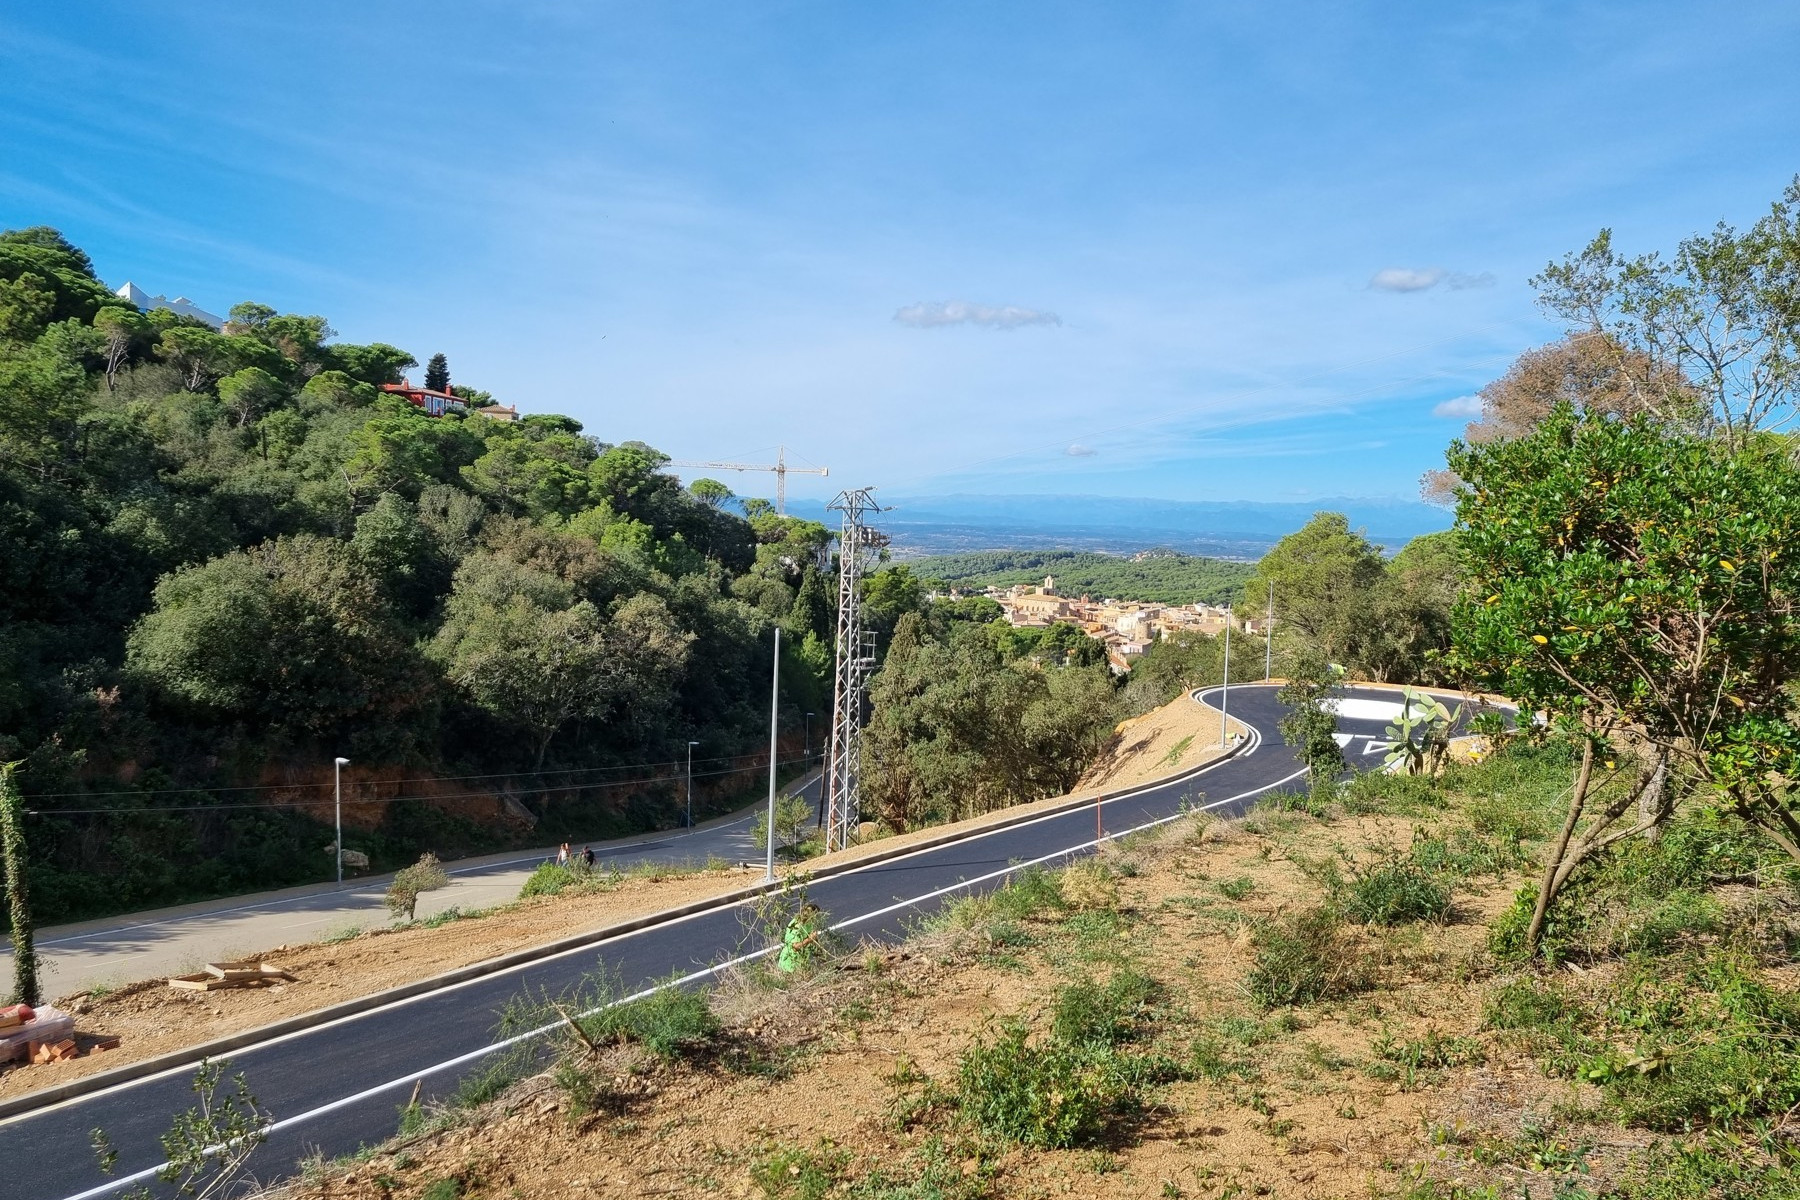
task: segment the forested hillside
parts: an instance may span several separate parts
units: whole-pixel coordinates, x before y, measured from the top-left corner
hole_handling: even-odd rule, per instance
[[[1163,551],[1133,559],[1086,552],[1058,551],[988,551],[926,557],[908,563],[920,577],[966,588],[1041,583],[1046,574],[1055,576],[1059,593],[1172,604],[1227,603],[1237,599],[1253,568],[1249,564]]]
[[[702,802],[734,768],[752,766],[765,726],[771,627],[784,624],[792,753],[800,752],[802,711],[824,711],[832,598],[818,567],[827,531],[733,497],[711,480],[685,492],[648,445],[607,443],[567,417],[536,414],[511,423],[455,408],[439,418],[380,388],[416,365],[414,355],[390,345],[339,343],[325,320],[242,303],[222,332],[166,311],[137,312],[100,283],[87,256],[50,229],[0,233],[0,762],[20,760],[40,920],[327,876],[332,758],[386,800],[373,827],[365,807],[347,844],[391,865],[428,847],[448,856],[509,840],[587,837],[667,822],[674,811],[679,762],[694,739]],[[431,383],[447,378],[448,363],[434,359]]]

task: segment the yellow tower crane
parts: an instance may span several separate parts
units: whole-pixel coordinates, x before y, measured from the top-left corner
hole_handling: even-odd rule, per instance
[[[785,478],[788,473],[814,475],[828,477],[829,471],[827,467],[789,467],[785,460],[785,446],[778,446],[777,463],[771,465],[749,464],[687,460],[672,460],[668,465],[720,470],[773,472],[776,477],[776,507],[778,515],[785,515]]]

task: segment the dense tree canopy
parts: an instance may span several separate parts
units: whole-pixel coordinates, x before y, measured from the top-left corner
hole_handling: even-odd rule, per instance
[[[461,411],[437,418],[380,389],[417,363],[393,345],[340,343],[326,319],[240,303],[220,332],[166,310],[138,312],[100,284],[85,256],[50,229],[0,233],[0,665],[0,760],[24,759],[19,781],[28,795],[68,794],[40,805],[38,902],[45,917],[232,886],[232,878],[295,882],[317,873],[305,819],[291,813],[200,812],[226,787],[313,775],[336,754],[396,776],[554,771],[580,782],[599,767],[671,761],[695,738],[722,760],[765,743],[769,641],[778,622],[795,636],[785,671],[796,749],[802,708],[817,711],[828,674],[834,600],[824,527],[762,511],[751,521],[723,488],[683,489],[653,447],[599,440],[568,417],[537,413],[511,423]],[[522,791],[545,832],[592,835],[664,818],[672,790],[611,788]],[[368,844],[397,860],[479,846],[483,833],[411,804],[395,804]],[[875,599],[889,626],[918,593],[889,580]],[[126,810],[57,818],[58,808]],[[436,355],[429,382],[447,378],[447,358]],[[180,862],[208,865],[183,877]]]
[[[950,614],[935,614],[936,620],[912,611],[898,619],[887,658],[872,687],[873,714],[864,736],[864,811],[896,831],[938,821],[956,819],[1070,790],[1109,734],[1117,709],[1116,692],[1105,666],[1045,666],[1029,659],[1009,658],[1003,648],[1005,625],[964,621]]]

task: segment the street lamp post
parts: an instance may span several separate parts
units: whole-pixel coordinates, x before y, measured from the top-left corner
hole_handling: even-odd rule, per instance
[[[686,827],[692,830],[692,753],[694,746],[700,743],[689,740],[687,744],[686,791]]]
[[[803,746],[803,761],[810,761],[810,723],[815,714],[811,712],[804,713],[805,719],[805,732]]]
[[[1224,636],[1224,656],[1223,679],[1221,694],[1221,722],[1220,745],[1222,749],[1226,744],[1230,673],[1230,635],[1232,620],[1228,618],[1225,625]]]
[[[341,888],[343,880],[343,859],[344,855],[341,812],[341,768],[351,760],[341,757],[336,757],[334,765],[334,808],[336,835],[335,843],[336,873],[336,886]]]

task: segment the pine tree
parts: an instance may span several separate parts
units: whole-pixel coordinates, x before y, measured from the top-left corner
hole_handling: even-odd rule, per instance
[[[446,392],[449,387],[450,377],[446,355],[440,352],[432,355],[427,364],[425,376],[425,386],[428,391]]]
[[[41,998],[37,959],[27,897],[26,852],[22,822],[22,801],[13,782],[13,776],[17,763],[0,764],[0,857],[4,864],[4,880],[8,895],[15,984],[12,1003],[37,1005]]]

